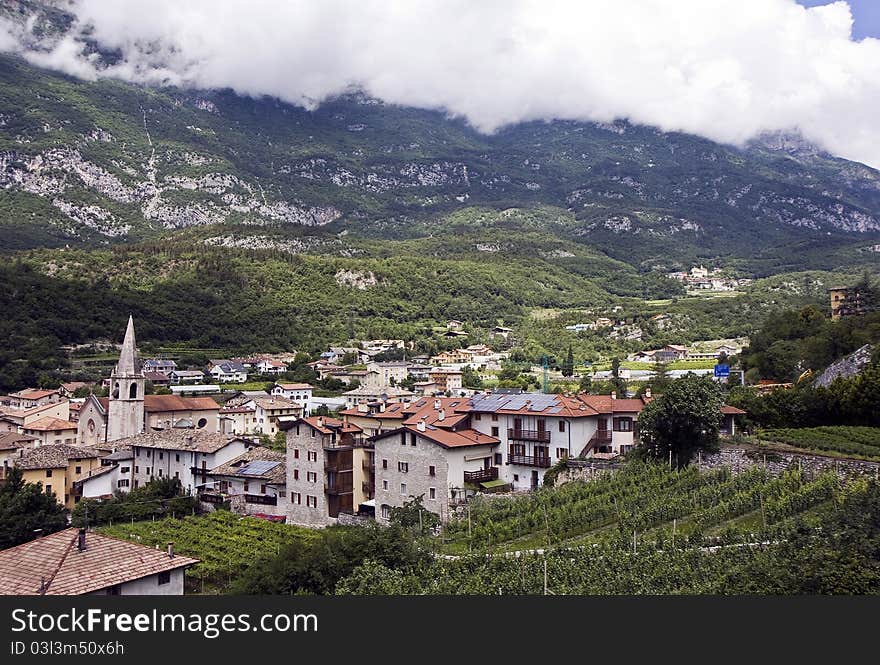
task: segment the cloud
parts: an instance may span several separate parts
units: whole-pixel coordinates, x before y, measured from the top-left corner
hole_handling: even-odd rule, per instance
[[[235,0],[72,0],[78,29],[105,48],[121,51],[121,62],[101,71],[70,36],[43,50],[23,45],[19,35],[13,48],[0,25],[0,49],[17,50],[36,63],[86,78],[110,76],[143,83],[232,88],[243,95],[271,95],[307,107],[355,86],[390,103],[440,109],[467,119],[475,128],[489,133],[507,124],[536,119],[611,120],[616,118],[701,135],[717,141],[740,144],[764,131],[795,130],[835,154],[880,167],[880,39],[852,40],[852,13],[845,1],[808,9],[791,0],[366,0],[251,0],[246,3]]]

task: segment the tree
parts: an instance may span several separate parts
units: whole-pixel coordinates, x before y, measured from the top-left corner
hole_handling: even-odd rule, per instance
[[[424,494],[407,501],[401,506],[392,508],[390,514],[390,523],[412,532],[425,536],[440,524],[439,515],[425,508],[423,504]]]
[[[654,365],[650,381],[650,385],[655,393],[661,393],[668,387],[672,380],[668,372],[668,364],[664,362],[657,362]]]
[[[568,377],[573,376],[574,372],[574,360],[572,347],[573,346],[569,345],[567,356],[565,361],[562,366],[561,371],[563,376]]]
[[[579,385],[579,392],[589,392],[592,387],[592,377],[588,374],[584,374],[581,378]]]
[[[0,550],[8,548],[63,529],[68,525],[64,509],[57,501],[54,493],[46,494],[41,483],[25,483],[21,469],[17,467],[8,468],[5,482],[0,487]]]
[[[462,386],[473,389],[480,389],[483,387],[483,383],[479,374],[469,365],[464,365],[462,369]]]
[[[720,386],[709,377],[690,374],[671,383],[663,394],[648,404],[639,415],[638,422],[641,435],[640,449],[647,457],[665,461],[671,456],[673,464],[679,468],[687,466],[698,450],[712,451],[717,449],[719,431],[722,419],[721,409],[723,402]]]
[[[620,373],[620,358],[615,356],[612,360],[611,367],[612,377],[610,382],[614,390],[619,397],[626,397],[627,393],[627,384],[625,379],[621,378]]]

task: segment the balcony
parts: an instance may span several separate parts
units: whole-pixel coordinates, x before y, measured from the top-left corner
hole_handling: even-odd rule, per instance
[[[334,483],[325,483],[325,492],[330,495],[335,495],[348,494],[353,492],[353,485],[352,480],[349,476],[346,480],[336,480]]]
[[[200,493],[199,496],[199,500],[206,503],[219,504],[224,502],[226,498],[222,495],[217,493]]]
[[[508,431],[508,439],[525,441],[550,442],[550,432],[547,430],[527,430],[510,428]]]
[[[464,482],[476,484],[484,482],[498,479],[498,467],[491,466],[493,467],[486,468],[471,472],[467,471],[464,472]]]
[[[530,456],[509,454],[507,457],[507,463],[528,466],[533,466],[541,468],[549,468],[551,465],[551,460],[549,456]]]
[[[273,495],[266,495],[245,494],[245,503],[255,504],[270,505],[277,506],[277,497]]]
[[[325,471],[329,472],[338,473],[350,473],[353,471],[353,467],[350,461],[345,463],[331,463],[329,462],[325,464]]]

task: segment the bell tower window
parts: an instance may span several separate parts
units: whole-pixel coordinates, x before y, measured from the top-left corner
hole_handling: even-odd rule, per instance
[[[116,382],[114,388],[112,395],[113,399],[118,399],[120,394],[120,386],[118,382]]]
[[[137,399],[138,395],[138,388],[137,383],[133,383],[130,385],[129,392],[129,398],[132,399]]]

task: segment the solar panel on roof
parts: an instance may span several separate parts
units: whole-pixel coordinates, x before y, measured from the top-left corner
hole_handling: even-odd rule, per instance
[[[563,412],[563,407],[559,406],[552,409],[550,409],[549,413],[553,414],[560,413],[562,410]]]
[[[262,475],[280,465],[279,461],[258,460],[250,462],[238,470],[236,474],[247,475]]]

